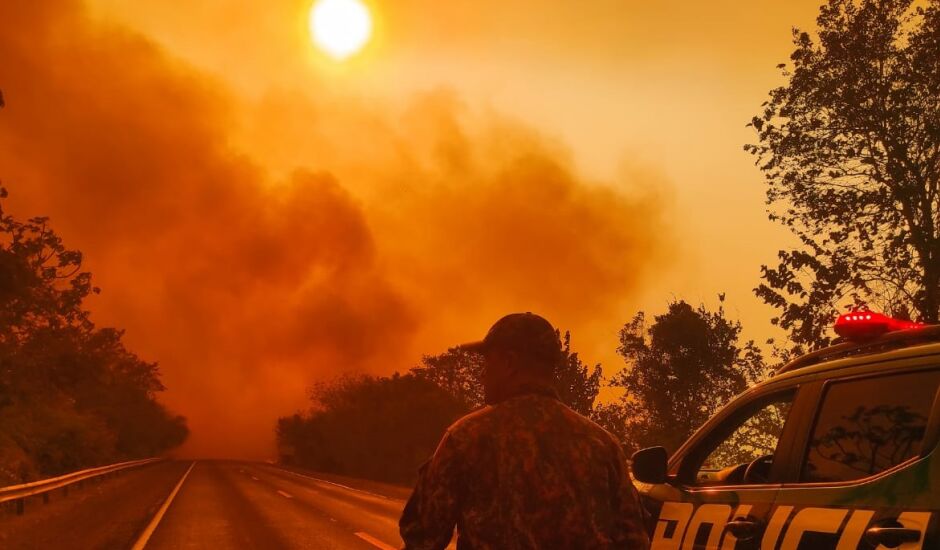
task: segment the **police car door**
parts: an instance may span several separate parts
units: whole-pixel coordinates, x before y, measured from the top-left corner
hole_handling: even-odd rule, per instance
[[[681,448],[671,462],[669,483],[654,486],[646,493],[661,505],[652,535],[652,548],[658,550],[729,550],[759,547],[763,532],[777,528],[768,524],[778,488],[781,469],[776,457],[794,432],[790,419],[798,405],[796,386],[772,390],[741,398],[723,410]]]
[[[782,527],[776,538],[776,546],[763,546],[783,550],[842,550],[899,548],[903,550],[923,550],[940,548],[937,526],[940,503],[940,462],[930,456],[936,446],[938,426],[937,394],[940,383],[936,357],[904,362],[906,366],[897,368],[867,365],[816,383],[821,397],[810,422],[803,429],[804,434],[787,460],[791,467],[784,475],[788,479],[779,492],[769,525]]]

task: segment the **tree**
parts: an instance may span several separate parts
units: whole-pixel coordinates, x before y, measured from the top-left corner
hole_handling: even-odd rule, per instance
[[[433,383],[410,374],[404,375],[396,374],[390,377],[348,376],[316,385],[312,392],[313,406],[309,412],[278,419],[276,431],[278,446],[282,453],[281,460],[316,470],[391,482],[410,483],[414,481],[419,467],[433,452],[447,426],[466,411],[462,403]]]
[[[484,404],[484,394],[481,380],[483,369],[483,358],[477,353],[454,347],[441,354],[424,356],[420,365],[412,369],[411,373],[418,377],[429,381],[446,391],[467,405],[468,410],[480,407]],[[562,402],[581,414],[590,415],[602,381],[602,371],[599,363],[592,368],[584,364],[577,352],[571,351],[571,338],[569,330],[562,336],[560,331],[556,331],[562,353],[555,367],[556,390]]]
[[[626,368],[612,379],[611,386],[623,388],[624,394],[620,400],[598,408],[595,418],[622,439],[629,450],[655,445],[662,445],[672,452],[695,430],[731,398],[766,375],[762,354],[752,341],[739,344],[741,324],[727,319],[722,306],[715,312],[708,311],[704,305],[694,309],[683,300],[670,303],[666,313],[656,316],[652,325],[648,324],[645,313],[639,312],[621,331],[618,352],[626,361]]]
[[[23,222],[6,213],[0,205],[0,329],[0,343],[9,345],[22,344],[29,335],[39,330],[71,327],[80,330],[88,330],[92,327],[87,311],[82,309],[82,303],[89,293],[99,291],[91,285],[91,273],[81,271],[82,252],[67,249],[60,238],[49,228],[48,217],[35,217]],[[0,186],[0,202],[8,196],[6,189]]]
[[[423,355],[420,365],[411,369],[411,374],[435,385],[454,397],[461,402],[467,411],[480,407],[484,404],[484,394],[482,385],[480,381],[483,373],[483,357],[478,353],[470,352],[460,347],[453,347],[438,355]]]
[[[582,362],[577,352],[572,352],[570,343],[571,339],[570,332],[566,331],[562,339],[562,356],[555,370],[556,386],[560,400],[582,415],[589,416],[593,411],[596,398],[599,392],[602,380],[602,370],[600,364],[595,364],[592,369]]]
[[[87,313],[80,305],[93,290],[90,273],[81,271],[81,252],[67,249],[60,238],[49,228],[47,218],[37,217],[22,222],[5,212],[0,203],[0,406],[13,403],[15,394],[52,391],[67,375],[62,368],[66,354],[78,348],[83,337],[94,328]],[[8,197],[6,189],[0,186],[0,201]]]
[[[787,83],[772,90],[762,112],[751,120],[759,141],[746,146],[765,176],[770,219],[781,223],[799,238],[800,247],[780,251],[777,267],[762,266],[762,283],[754,290],[762,300],[780,310],[773,322],[788,331],[796,347],[818,347],[829,343],[826,331],[838,312],[847,308],[874,308],[936,324],[940,310],[940,2],[936,0],[830,0],[820,10],[817,36],[795,29],[791,66],[779,64]]]
[[[390,377],[347,376],[315,385],[311,393],[312,407],[308,412],[279,418],[275,429],[281,461],[313,469],[379,480],[407,483],[413,482],[419,465],[432,454],[447,427],[461,416],[485,404],[481,378],[484,366],[482,355],[454,346],[440,355],[424,355],[420,364],[404,375],[396,373]],[[575,410],[586,415],[590,415],[601,384],[601,365],[588,368],[570,346],[570,334],[566,332],[563,338],[558,334],[562,352],[556,367],[559,398]]]
[[[810,441],[811,451],[819,462],[826,461],[848,470],[854,470],[858,477],[867,477],[900,463],[915,454],[918,444],[924,437],[928,419],[905,405],[880,404],[871,407],[859,406],[851,414],[844,416],[826,432]],[[808,462],[809,474],[814,477],[818,470],[818,464]]]
[[[122,344],[123,332],[109,328],[96,328],[84,306],[85,297],[98,290],[91,285],[91,274],[82,270],[82,253],[68,249],[43,216],[21,221],[3,211],[2,199],[8,197],[5,189],[0,186],[0,485],[42,475],[49,475],[125,458],[152,456],[182,443],[188,433],[184,418],[170,414],[155,398],[163,389],[157,364],[144,361]]]

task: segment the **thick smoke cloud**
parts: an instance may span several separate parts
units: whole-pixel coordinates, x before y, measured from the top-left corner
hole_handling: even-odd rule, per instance
[[[632,294],[669,250],[663,248],[665,224],[659,198],[646,189],[631,196],[579,180],[563,147],[520,124],[491,113],[474,113],[445,91],[415,98],[405,108],[304,94],[273,94],[256,103],[235,96],[223,83],[197,71],[133,31],[92,21],[78,2],[45,0],[8,5],[0,21],[0,84],[8,104],[0,114],[0,176],[12,192],[12,209],[19,215],[48,214],[72,247],[80,248],[104,293],[91,304],[98,323],[125,327],[131,346],[162,364],[169,406],[189,417],[193,435],[183,452],[203,456],[270,456],[274,418],[304,406],[306,389],[316,379],[350,371],[385,373],[408,368],[421,352],[434,352],[463,339],[476,337],[497,314],[527,308],[544,312],[589,345],[606,344]],[[285,123],[313,113],[305,125]],[[604,338],[589,336],[603,326]]]

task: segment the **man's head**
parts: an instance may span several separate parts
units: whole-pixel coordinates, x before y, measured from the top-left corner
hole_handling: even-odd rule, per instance
[[[561,348],[558,333],[546,319],[530,312],[507,315],[496,322],[482,341],[462,345],[464,349],[476,351],[484,356],[483,384],[487,403],[496,403],[527,390],[551,389],[554,385],[554,370],[560,358]]]

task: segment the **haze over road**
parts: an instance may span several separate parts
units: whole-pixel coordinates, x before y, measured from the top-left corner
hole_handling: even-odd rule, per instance
[[[269,464],[220,461],[171,461],[125,473],[119,478],[89,485],[65,498],[56,494],[50,504],[42,505],[40,499],[27,503],[26,515],[18,517],[6,513],[0,519],[0,547],[9,548],[136,548],[159,549],[356,549],[399,548],[401,544],[397,524],[407,491],[387,487],[383,494],[283,469]],[[180,489],[162,513],[161,508],[177,485]],[[356,485],[375,489],[367,481]],[[148,538],[148,527],[157,521]]]

